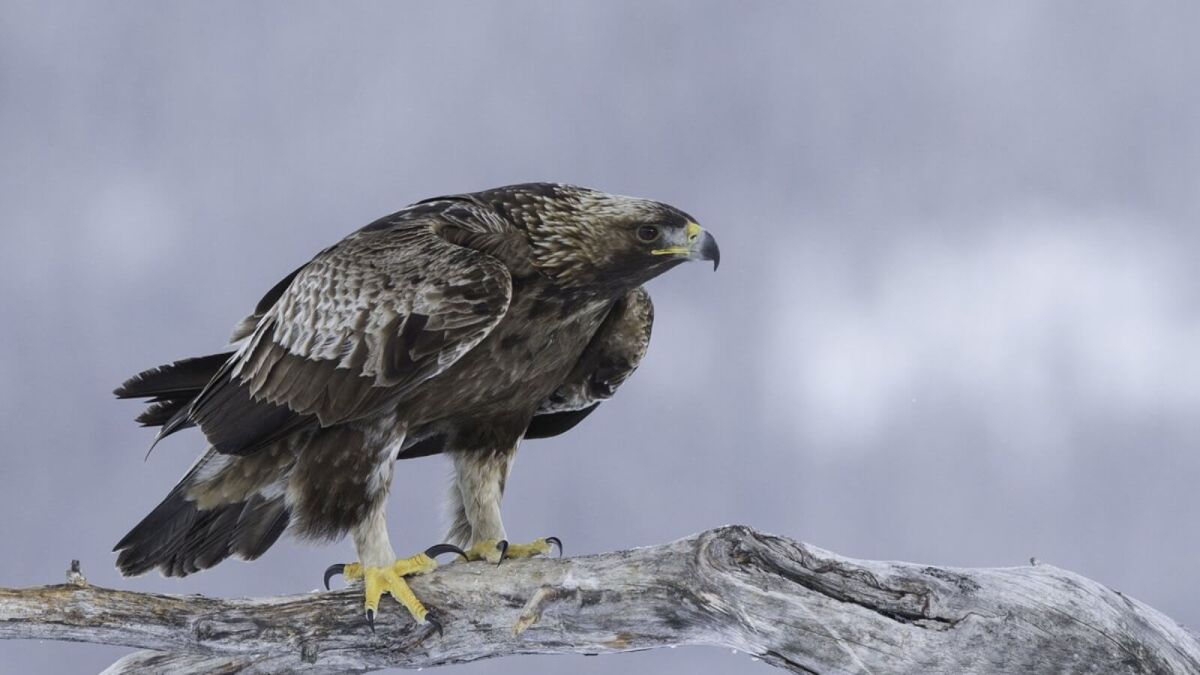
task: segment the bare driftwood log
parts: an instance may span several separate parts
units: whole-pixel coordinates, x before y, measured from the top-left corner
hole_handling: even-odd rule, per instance
[[[289,671],[316,673],[362,672],[387,667],[425,667],[514,654],[608,653],[676,645],[715,645],[735,649],[786,670],[807,673],[1200,673],[1200,639],[1148,606],[1076,574],[1047,565],[1009,568],[955,569],[896,562],[861,561],[735,525],[712,530],[665,545],[575,558],[507,561],[500,568],[486,563],[455,563],[412,581],[413,590],[444,620],[445,636],[413,623],[401,607],[388,601],[372,634],[366,626],[357,589],[286,597],[229,600],[126,592],[90,586],[78,574],[65,585],[0,591],[0,637],[70,640],[140,647],[106,672],[247,673]]]

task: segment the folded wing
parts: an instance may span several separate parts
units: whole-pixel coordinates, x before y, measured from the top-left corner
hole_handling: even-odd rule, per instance
[[[492,256],[445,241],[422,221],[399,227],[362,230],[323,252],[295,273],[270,308],[262,312],[241,348],[225,363],[187,410],[187,420],[198,425],[218,453],[247,454],[307,424],[329,425],[365,417],[397,402],[423,382],[441,372],[480,342],[504,316],[511,298],[511,277],[506,267]]]
[[[646,351],[650,338],[653,320],[653,305],[647,292],[640,287],[628,292],[615,303],[576,364],[566,378],[546,400],[541,403],[525,434],[526,439],[546,438],[558,435],[572,428],[598,407],[601,402],[612,397],[619,386],[627,380],[638,366]]]

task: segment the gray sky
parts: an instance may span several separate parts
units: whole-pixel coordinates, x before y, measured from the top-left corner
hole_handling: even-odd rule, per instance
[[[1199,550],[1200,297],[1195,265],[1200,214],[1200,4],[1103,2],[729,3],[49,3],[4,1],[0,13],[0,198],[2,218],[0,400],[5,446],[0,454],[0,586],[57,582],[72,557],[95,583],[132,589],[224,595],[303,592],[318,586],[325,565],[354,557],[349,542],[321,548],[283,541],[255,564],[228,563],[188,579],[118,578],[110,546],[158,501],[203,447],[194,431],[169,439],[143,464],[150,433],[131,424],[138,407],[110,399],[111,388],[143,367],[219,349],[233,324],[286,272],[350,231],[421,197],[531,180],[565,181],[668,201],[694,214],[722,243],[721,271],[690,265],[652,283],[658,314],[649,356],[619,396],[567,437],[525,444],[510,480],[504,518],[514,539],[558,534],[573,554],[655,543],[737,521],[855,556],[974,566],[1021,565],[1032,555],[1118,588],[1193,626],[1200,623],[1200,590],[1193,581]],[[766,672],[743,655],[698,648],[595,658],[519,658],[453,668],[463,674],[570,668],[578,674]],[[440,539],[445,461],[436,457],[400,464],[389,510],[397,550],[416,551]],[[0,673],[100,671],[127,649],[0,641]]]

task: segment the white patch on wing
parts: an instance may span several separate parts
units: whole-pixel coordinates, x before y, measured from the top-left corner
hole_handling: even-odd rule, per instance
[[[264,498],[264,499],[271,500],[284,495],[286,482],[281,480],[266,484],[258,490],[258,494]]]
[[[226,455],[210,450],[199,458],[193,467],[195,472],[193,475],[192,484],[197,484],[206,482],[212,479],[225,468],[226,468],[235,457],[230,455]]]

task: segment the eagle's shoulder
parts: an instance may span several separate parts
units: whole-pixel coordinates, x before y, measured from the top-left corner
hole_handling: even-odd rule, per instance
[[[374,222],[361,229],[358,233],[393,233],[416,227],[428,229],[450,243],[486,254],[504,264],[511,276],[521,278],[534,273],[531,258],[532,251],[528,232],[520,221],[514,219],[501,200],[488,199],[488,192],[437,197],[424,200]]]

